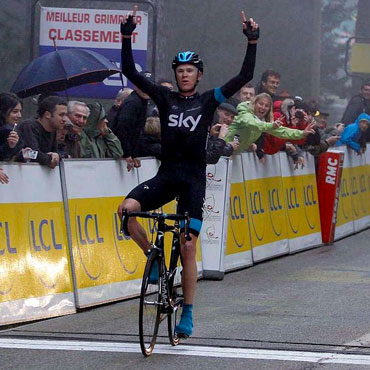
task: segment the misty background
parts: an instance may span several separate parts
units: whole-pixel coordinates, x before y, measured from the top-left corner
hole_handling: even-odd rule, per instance
[[[41,6],[73,8],[117,9],[131,9],[134,4],[139,4],[139,10],[146,10],[149,14],[148,68],[153,70],[157,78],[164,77],[173,79],[171,61],[178,50],[196,50],[205,62],[205,75],[199,86],[200,92],[220,85],[239,72],[246,48],[246,39],[242,33],[240,11],[244,10],[248,17],[253,17],[261,26],[261,37],[259,41],[255,74],[252,83],[257,84],[263,71],[272,68],[281,74],[280,90],[286,90],[293,95],[299,95],[305,98],[316,97],[319,101],[321,110],[330,113],[329,124],[340,120],[349,98],[359,92],[362,78],[369,77],[364,75],[353,78],[347,76],[344,69],[346,43],[349,37],[370,37],[370,0],[260,0],[253,2],[237,0],[154,0],[125,2],[119,1],[47,0],[1,0],[0,5],[0,91],[8,91],[22,68],[34,57],[38,56],[39,20],[39,10]],[[35,107],[28,97],[25,101],[24,117],[34,111]],[[106,101],[103,105],[110,106],[112,102]]]

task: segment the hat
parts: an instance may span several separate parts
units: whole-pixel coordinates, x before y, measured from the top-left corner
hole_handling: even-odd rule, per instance
[[[139,72],[139,74],[149,80],[150,82],[155,83],[155,81],[154,77],[152,73],[148,71],[143,71]]]
[[[225,103],[221,103],[218,108],[224,110],[225,110],[235,115],[239,114],[238,113],[237,109],[232,105],[228,103],[224,102]]]

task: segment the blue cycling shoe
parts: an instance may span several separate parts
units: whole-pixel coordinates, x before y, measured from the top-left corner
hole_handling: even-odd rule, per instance
[[[192,305],[184,304],[180,322],[175,328],[176,333],[179,338],[183,338],[185,339],[192,335],[193,329],[193,320],[192,309]]]
[[[151,284],[157,284],[159,279],[159,269],[158,262],[156,259],[152,265],[152,268],[148,279],[148,283]]]

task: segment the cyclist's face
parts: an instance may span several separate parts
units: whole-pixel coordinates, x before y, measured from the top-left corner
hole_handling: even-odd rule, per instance
[[[180,92],[193,92],[195,89],[197,82],[197,81],[201,79],[202,74],[194,65],[190,64],[185,64],[178,66],[175,71],[177,83],[179,88]]]

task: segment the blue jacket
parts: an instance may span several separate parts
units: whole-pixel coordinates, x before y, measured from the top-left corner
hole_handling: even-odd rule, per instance
[[[365,113],[361,113],[357,118],[355,122],[345,127],[345,128],[340,138],[336,143],[335,146],[346,145],[347,145],[354,150],[359,153],[361,150],[360,143],[359,145],[359,140],[361,135],[361,131],[359,126],[359,122],[362,120],[366,120],[370,122],[370,115],[369,115]]]

